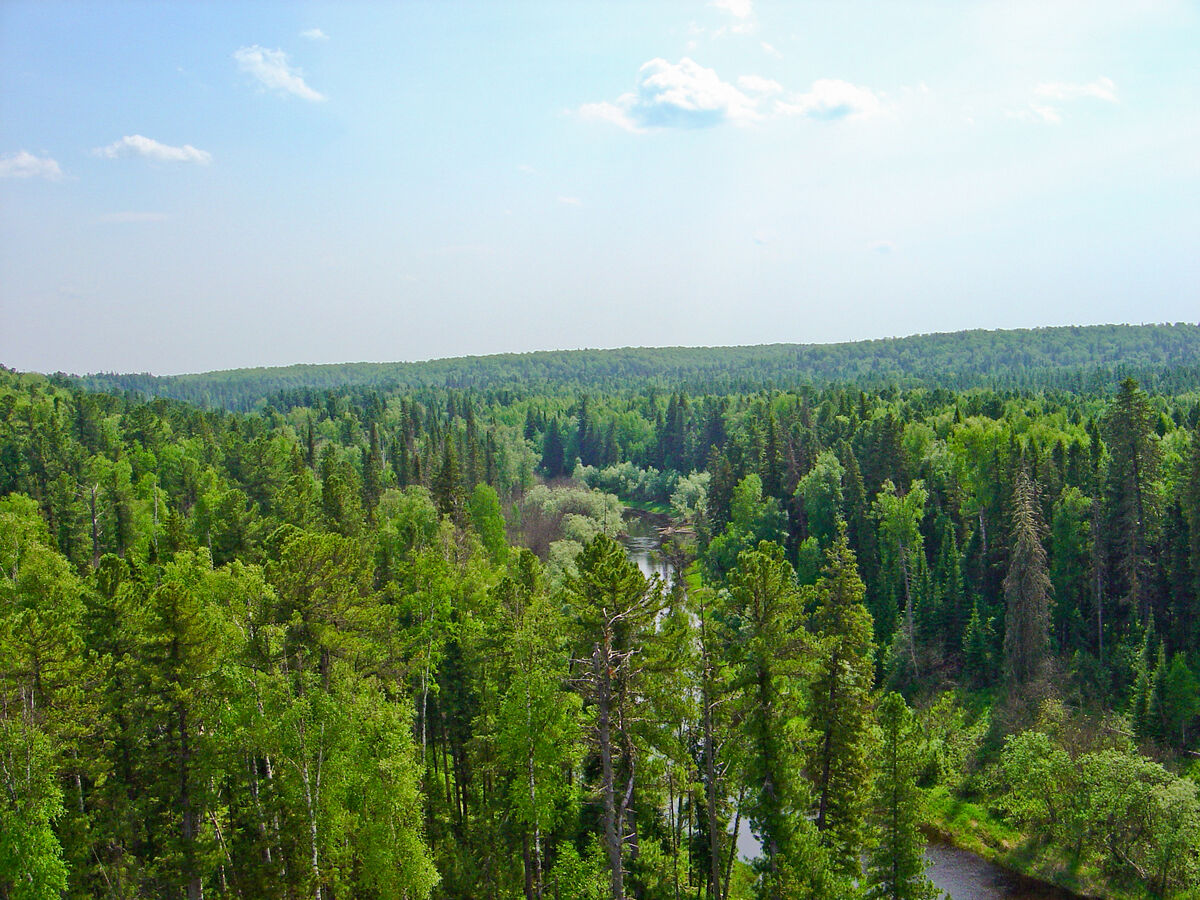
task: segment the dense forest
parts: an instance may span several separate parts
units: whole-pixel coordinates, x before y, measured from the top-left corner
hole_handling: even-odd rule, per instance
[[[931,832],[1096,896],[1200,897],[1200,327],[1183,325],[950,335],[842,346],[535,354],[404,367],[316,367],[153,379],[148,376],[49,377],[0,371],[0,897],[603,898],[935,898],[921,855]],[[645,578],[619,542],[631,516],[650,513],[665,523],[661,555],[673,576]]]
[[[1171,392],[1188,389],[1200,380],[1200,325],[1179,323],[1172,325],[1058,327],[1000,331],[970,331],[848,343],[710,348],[643,348],[536,352],[405,363],[364,363],[236,370],[179,376],[107,374],[60,378],[92,390],[115,392],[134,391],[148,397],[161,396],[234,411],[251,411],[290,393],[367,387],[383,393],[427,387],[485,390],[503,388],[539,392],[566,390],[682,390],[693,394],[740,393],[768,387],[787,389],[843,382],[869,388],[922,386],[954,388],[1109,390],[1125,377],[1136,377],[1146,388]]]

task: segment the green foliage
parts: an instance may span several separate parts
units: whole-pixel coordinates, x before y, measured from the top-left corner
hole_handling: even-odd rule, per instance
[[[91,896],[515,897],[526,891],[653,897],[852,896],[854,868],[872,840],[863,824],[867,762],[887,755],[865,725],[879,681],[903,687],[920,711],[920,732],[904,724],[903,769],[933,792],[938,806],[904,821],[935,815],[963,840],[976,827],[992,853],[1019,854],[1027,866],[1076,865],[1074,877],[1183,895],[1197,889],[1194,782],[1175,777],[1196,749],[1200,552],[1200,397],[1195,388],[1195,325],[953,335],[843,347],[586,352],[382,367],[234,373],[128,386],[191,392],[211,408],[72,390],[70,381],[0,372],[0,720],[4,786],[0,891]],[[676,514],[665,549],[688,575],[669,595],[649,590],[617,542],[623,511],[619,497]],[[767,845],[753,869],[735,858],[735,818]],[[992,705],[1006,658],[1022,685]],[[1061,698],[1034,725],[1031,699]],[[1144,373],[1147,391],[1112,374]]]
[[[508,545],[505,522],[496,490],[488,484],[476,484],[468,505],[471,523],[493,562],[498,564],[504,562],[508,553]]]
[[[919,827],[922,820],[922,796],[915,782],[919,759],[917,752],[919,737],[914,717],[899,694],[890,693],[880,701],[877,711],[880,732],[878,762],[875,790],[875,819],[879,834],[878,844],[868,856],[866,897],[893,900],[937,900],[942,896],[926,876],[925,842]]]
[[[816,669],[810,683],[810,725],[814,738],[807,752],[807,769],[814,786],[816,828],[821,832],[820,843],[828,849],[833,868],[847,878],[860,875],[860,852],[866,844],[866,818],[870,786],[870,759],[873,749],[870,716],[870,698],[873,675],[872,621],[863,603],[864,589],[843,528],[829,552],[826,570],[816,587],[817,603],[811,624],[818,636]]]
[[[829,546],[836,537],[843,501],[842,484],[845,472],[836,454],[831,451],[824,451],[818,457],[812,470],[800,480],[796,491],[798,497],[802,499],[809,532],[824,547]]]
[[[62,795],[54,777],[54,757],[50,740],[31,721],[6,718],[0,720],[0,783],[4,789],[0,797],[0,893],[15,900],[49,900],[60,897],[67,886],[67,870],[53,824],[63,813]]]
[[[764,497],[762,479],[756,474],[751,473],[739,481],[734,489],[731,502],[730,520],[723,533],[713,539],[706,557],[711,571],[719,577],[733,569],[743,552],[757,546],[761,542],[776,542],[782,539],[785,526],[785,517],[777,501],[771,497]]]
[[[1195,783],[1174,776],[1159,765],[1125,747],[1102,747],[1073,755],[1046,726],[1008,737],[1000,759],[998,775],[1003,789],[1000,802],[1013,819],[1071,854],[1077,862],[1094,858],[1102,869],[1149,886],[1154,896],[1168,896],[1196,883],[1200,868],[1200,804]]]
[[[603,351],[555,351],[440,360],[427,363],[303,365],[272,369],[245,369],[198,375],[159,377],[147,375],[91,375],[79,380],[87,389],[120,393],[126,390],[248,411],[276,393],[299,389],[327,390],[353,386],[414,389],[442,384],[481,388],[520,385],[537,390],[560,386],[618,389],[632,382],[704,385],[772,382],[781,387],[827,382],[928,384],[963,389],[980,385],[1010,387],[1060,380],[1071,385],[1094,373],[1111,382],[1111,368],[1118,365],[1154,376],[1182,362],[1194,365],[1200,354],[1200,328],[1193,324],[1148,326],[1099,326],[963,332],[839,344],[796,345],[792,344],[717,349],[647,348]]]

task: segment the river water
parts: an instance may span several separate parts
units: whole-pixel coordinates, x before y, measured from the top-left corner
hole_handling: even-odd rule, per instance
[[[638,567],[642,574],[648,578],[658,575],[666,585],[671,585],[673,578],[669,564],[664,560],[660,551],[662,542],[659,529],[669,524],[668,517],[657,514],[643,512],[626,508],[625,512],[620,540],[628,556]]]
[[[989,862],[967,851],[942,843],[932,843],[926,847],[926,856],[930,861],[928,874],[937,887],[949,894],[952,900],[1029,900],[1078,900],[1077,895],[1017,874]]]
[[[987,861],[969,852],[944,843],[933,842],[926,847],[926,856],[930,863],[928,873],[935,885],[953,900],[1078,900],[1076,895],[1019,875]],[[647,578],[657,574],[667,585],[674,579],[669,564],[661,557],[659,529],[669,523],[669,518],[626,508],[621,540],[629,557]],[[744,859],[757,855],[759,846],[744,820],[738,837],[739,853]]]

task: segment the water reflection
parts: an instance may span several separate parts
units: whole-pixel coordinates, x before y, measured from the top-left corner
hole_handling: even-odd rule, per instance
[[[954,900],[1058,900],[1079,900],[1076,895],[1001,868],[967,851],[942,843],[931,843],[925,851],[930,863],[928,873],[934,883]]]
[[[661,553],[662,540],[660,534],[660,529],[667,526],[670,521],[668,517],[626,508],[624,514],[623,529],[620,540],[630,558],[648,579],[657,573],[665,585],[671,585],[673,579],[670,566]]]

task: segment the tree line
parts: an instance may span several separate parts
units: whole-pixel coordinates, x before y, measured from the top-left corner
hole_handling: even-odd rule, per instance
[[[714,348],[629,348],[613,350],[547,351],[438,360],[418,363],[358,363],[249,369],[176,376],[100,373],[79,377],[60,376],[60,382],[113,393],[132,391],[148,398],[158,396],[245,412],[296,393],[348,389],[387,393],[432,388],[484,391],[497,388],[524,388],[543,394],[560,390],[612,392],[654,386],[661,390],[681,389],[691,393],[746,393],[768,384],[781,390],[840,383],[881,388],[890,384],[947,388],[1046,389],[1092,392],[1108,389],[1123,377],[1133,376],[1160,391],[1187,390],[1200,372],[1200,325],[1180,323],[1159,325],[1111,325],[990,331],[978,330],[836,344],[791,344]]]

